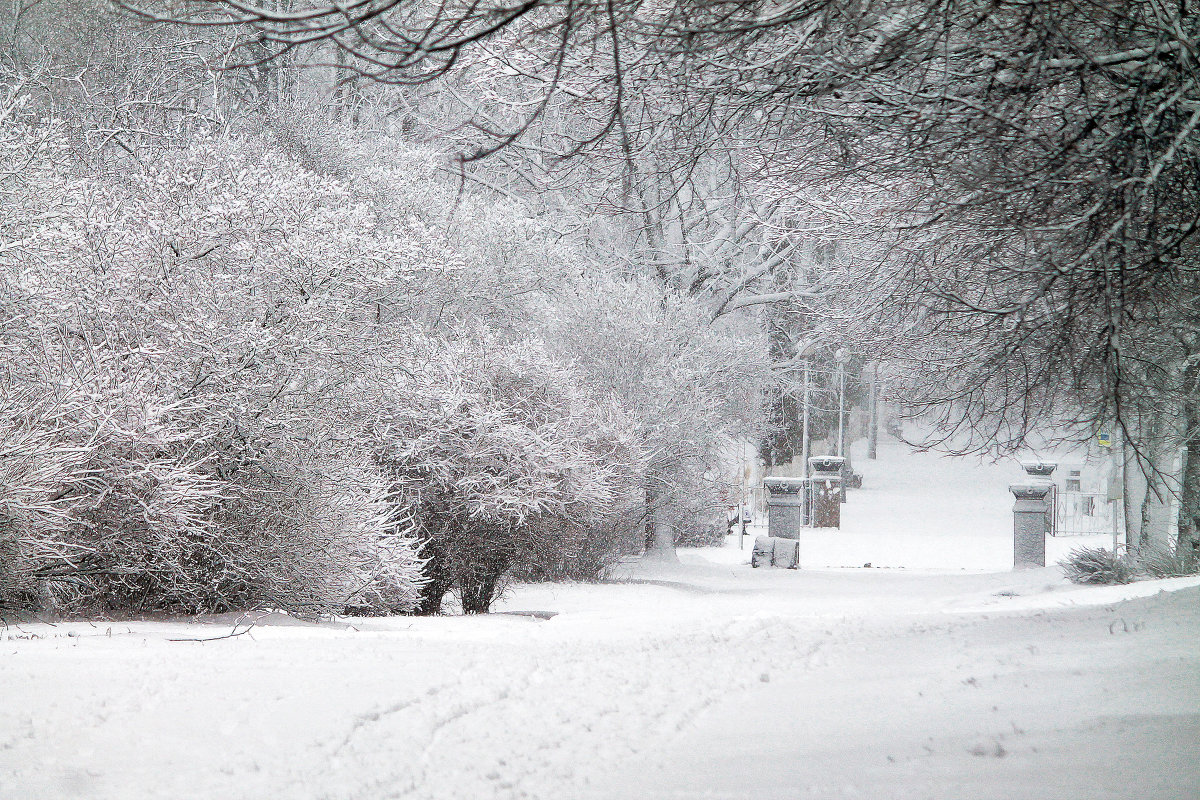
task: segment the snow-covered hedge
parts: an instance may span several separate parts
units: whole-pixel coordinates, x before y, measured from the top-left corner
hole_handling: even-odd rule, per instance
[[[77,170],[59,124],[32,121],[15,102],[0,110],[0,516],[0,607],[204,611],[264,606],[305,614],[434,610],[450,587],[461,593],[466,610],[486,610],[507,577],[592,578],[640,544],[648,515],[685,527],[709,512],[720,492],[720,447],[751,428],[761,376],[724,367],[756,345],[752,336],[710,327],[699,304],[638,282],[581,278],[570,249],[516,203],[485,202],[449,189],[428,157],[394,140],[295,145],[271,125],[242,137],[195,138],[185,146],[138,153],[138,169],[122,176]]]
[[[440,256],[416,231],[383,228],[370,206],[354,201],[344,186],[301,169],[252,141],[204,140],[184,151],[147,157],[144,171],[124,183],[74,180],[58,158],[66,146],[51,128],[10,120],[0,128],[0,182],[8,222],[0,236],[0,603],[79,611],[89,609],[207,611],[263,605],[311,615],[353,608],[377,612],[411,610],[422,579],[414,541],[384,501],[386,483],[367,445],[362,412],[378,405],[379,376],[391,374],[403,340],[381,322],[380,297],[401,295],[414,273]]]

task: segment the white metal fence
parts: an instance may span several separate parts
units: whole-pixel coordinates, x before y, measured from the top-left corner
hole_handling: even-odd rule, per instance
[[[1081,536],[1101,534],[1117,534],[1123,529],[1123,515],[1120,500],[1109,501],[1106,494],[1102,492],[1083,492],[1058,490],[1053,494],[1054,518],[1052,536]]]

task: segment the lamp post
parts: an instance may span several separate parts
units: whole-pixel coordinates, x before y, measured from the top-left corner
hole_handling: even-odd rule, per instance
[[[804,359],[802,400],[802,459],[803,477],[808,477],[808,461],[810,454],[810,360],[806,355]]]
[[[838,364],[839,394],[837,455],[845,458],[845,364],[848,358],[848,354],[845,348],[839,348],[835,353],[835,359]]]
[[[811,388],[811,355],[818,345],[818,340],[808,340],[798,345],[796,349],[796,356],[803,359],[802,419],[802,435],[801,450],[803,477],[808,477],[808,460],[810,456],[810,422]]]

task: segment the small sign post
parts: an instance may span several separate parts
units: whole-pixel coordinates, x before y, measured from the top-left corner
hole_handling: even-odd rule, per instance
[[[1106,432],[1100,432],[1098,435],[1098,444],[1102,447],[1112,447],[1112,437],[1110,433]]]

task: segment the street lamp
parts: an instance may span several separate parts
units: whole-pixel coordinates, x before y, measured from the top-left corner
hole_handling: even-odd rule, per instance
[[[835,359],[838,363],[839,393],[838,437],[837,456],[845,458],[845,365],[849,355],[845,348],[838,348],[835,352]]]
[[[810,456],[810,393],[811,389],[810,372],[810,357],[818,344],[818,340],[810,340],[797,348],[797,356],[803,358],[802,424],[802,463],[803,477],[808,478],[808,460]]]

